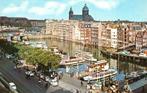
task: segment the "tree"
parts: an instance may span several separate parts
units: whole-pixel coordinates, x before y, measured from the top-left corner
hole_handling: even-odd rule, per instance
[[[1,50],[5,53],[10,54],[14,54],[18,52],[18,50],[15,46],[14,48],[14,44],[3,39],[0,39],[0,42],[1,46],[0,44]]]
[[[61,57],[58,55],[52,54],[51,56],[50,54],[50,58],[49,61],[51,65],[51,68],[54,69],[58,68],[61,60]]]
[[[61,57],[59,55],[55,55],[54,53],[49,51],[45,51],[41,49],[35,48],[28,46],[16,44],[15,47],[16,48],[19,50],[18,53],[19,58],[26,60],[26,63],[30,64],[35,65],[37,64],[42,66],[42,70],[43,68],[45,71],[45,67],[47,70],[48,68],[55,69],[58,67],[61,60]]]

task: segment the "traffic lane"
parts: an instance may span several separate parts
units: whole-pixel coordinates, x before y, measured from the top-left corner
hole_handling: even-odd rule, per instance
[[[68,91],[63,89],[62,88],[58,86],[54,87],[51,87],[47,89],[44,87],[44,84],[42,80],[41,85],[39,82],[38,84],[38,79],[35,77],[36,78],[32,77],[30,79],[26,79],[25,77],[25,73],[24,70],[14,69],[14,65],[15,66],[12,62],[7,61],[3,62],[5,61],[1,62],[0,63],[0,69],[5,75],[8,79],[16,83],[16,85],[18,88],[19,90],[20,88],[21,93],[72,93]]]
[[[74,93],[72,92],[59,87],[55,87],[55,88],[51,86],[52,87],[48,88],[47,93]]]
[[[23,75],[23,77],[19,75],[17,75],[17,71],[16,73],[13,69],[12,70],[10,66],[3,65],[5,66],[1,67],[0,68],[2,72],[6,77],[7,78],[9,78],[7,79],[13,82],[15,82],[15,83],[18,88],[18,90],[19,88],[21,92],[24,93],[29,92],[30,93],[34,93],[32,92],[31,92],[32,91],[28,89],[28,85],[30,88],[30,83],[29,85],[25,83],[28,82],[24,80],[26,79],[22,79],[25,77]],[[9,69],[8,70],[8,68],[9,68]]]
[[[17,90],[19,93],[26,93],[26,91],[29,93],[31,93],[31,91],[30,91],[25,88],[22,89],[23,86],[20,85],[20,83],[15,81],[14,78],[9,75],[8,74],[8,73],[3,70],[1,70],[2,73],[9,83],[10,82],[14,82],[16,84]],[[18,87],[18,85],[19,85],[19,86]]]
[[[16,83],[16,85],[22,92],[23,93],[46,93],[46,89],[45,88],[40,86],[41,85],[38,85],[36,81],[32,79],[28,80],[25,78],[25,75],[23,71],[22,73],[17,70],[14,69],[14,65],[15,66],[13,63],[9,62],[0,62],[0,69],[2,73],[4,73],[5,76],[12,81]]]

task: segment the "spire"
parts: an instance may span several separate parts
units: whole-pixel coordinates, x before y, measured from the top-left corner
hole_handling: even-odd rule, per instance
[[[89,10],[86,3],[85,4],[83,8],[83,11],[89,11]]]
[[[70,8],[69,15],[69,19],[71,19],[73,15],[73,11],[71,6]]]
[[[73,13],[72,7],[70,7],[70,11],[72,11]]]

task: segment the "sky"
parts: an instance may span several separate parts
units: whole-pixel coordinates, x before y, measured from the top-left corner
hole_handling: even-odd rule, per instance
[[[147,0],[0,0],[0,16],[19,17],[26,17],[30,19],[68,19],[68,15],[69,9],[71,6],[75,14],[80,14],[82,13],[82,9],[85,4],[86,3],[89,9],[89,14],[92,15],[95,20],[100,21],[112,21],[120,19],[121,20],[140,21],[147,21]]]

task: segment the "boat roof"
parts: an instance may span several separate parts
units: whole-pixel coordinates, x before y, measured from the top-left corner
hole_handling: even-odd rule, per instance
[[[106,60],[102,60],[98,61],[96,63],[92,64],[89,65],[90,68],[92,68],[96,66],[108,63]]]
[[[12,82],[8,83],[11,85],[16,85]]]
[[[98,64],[96,65],[100,64],[109,63],[105,60],[102,60],[98,61],[94,64]]]

